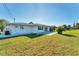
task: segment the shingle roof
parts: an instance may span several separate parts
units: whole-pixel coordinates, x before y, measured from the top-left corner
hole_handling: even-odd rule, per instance
[[[39,24],[35,24],[23,23],[9,23],[6,25],[18,25],[29,26],[49,26],[47,25]]]

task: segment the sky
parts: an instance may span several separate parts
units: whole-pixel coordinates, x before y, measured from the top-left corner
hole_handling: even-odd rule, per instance
[[[77,3],[28,3],[24,4],[23,2],[23,4],[19,3],[13,3],[15,4],[12,3],[6,4],[7,8],[4,6],[5,5],[0,3],[0,19],[5,19],[9,21],[10,22],[14,22],[13,18],[11,17],[15,17],[16,21],[15,19],[15,22],[19,22],[23,23],[21,22],[27,23],[32,22],[41,24],[50,25],[54,25],[59,26],[63,24],[73,24],[74,22],[78,22],[79,20],[79,4]]]

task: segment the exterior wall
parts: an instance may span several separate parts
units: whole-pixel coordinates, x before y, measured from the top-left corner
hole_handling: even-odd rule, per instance
[[[38,26],[35,26],[34,28],[34,32],[32,33],[37,33],[44,32],[44,30],[38,30]]]
[[[9,30],[11,34],[25,34],[36,33],[47,32],[45,30],[45,26],[43,26],[43,30],[38,30],[38,26],[23,26],[23,29],[19,27],[21,26],[17,25],[17,27],[14,25],[9,25],[7,26],[6,26],[5,30]],[[49,31],[49,27],[47,27],[48,29],[47,30]]]
[[[47,27],[47,31],[45,31],[45,27],[47,26],[43,26],[43,30],[38,30],[38,26],[35,26],[34,29],[34,33],[38,33],[45,32],[49,32],[49,27]]]
[[[16,26],[11,25],[9,26],[8,27],[7,25],[6,30],[8,30],[12,33],[10,34],[26,34],[27,33],[28,34],[33,32],[33,27],[31,26],[24,26],[23,25],[24,29],[21,29],[20,26],[14,27]]]

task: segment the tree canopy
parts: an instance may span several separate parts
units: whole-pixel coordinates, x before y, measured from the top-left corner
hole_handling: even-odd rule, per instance
[[[6,24],[9,23],[8,21],[4,19],[0,19],[0,30],[3,31]]]

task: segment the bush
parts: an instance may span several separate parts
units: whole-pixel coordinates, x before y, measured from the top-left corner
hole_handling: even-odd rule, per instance
[[[62,33],[64,30],[64,28],[60,27],[59,26],[57,30],[58,34],[62,34]]]
[[[5,35],[10,35],[11,34],[10,31],[5,31]]]

